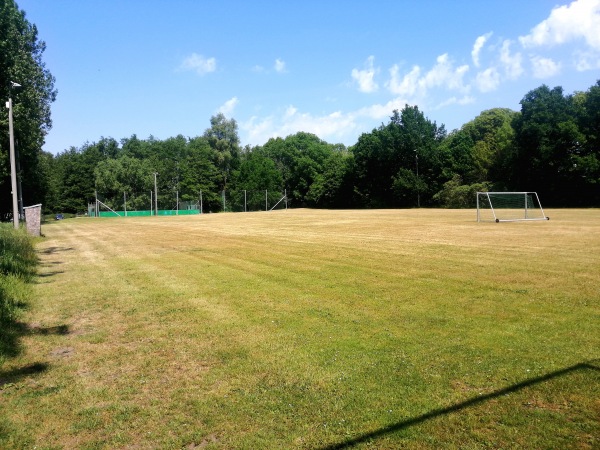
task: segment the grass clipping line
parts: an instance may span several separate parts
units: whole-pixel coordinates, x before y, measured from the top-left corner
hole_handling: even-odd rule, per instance
[[[492,224],[476,222],[473,210],[416,210],[352,211],[293,210],[272,212],[171,217],[65,220],[45,227],[46,239],[37,246],[41,266],[26,319],[31,331],[19,337],[23,351],[2,364],[0,378],[12,380],[0,387],[0,447],[113,448],[333,448],[370,446],[381,448],[499,447],[506,448],[591,448],[599,446],[600,377],[596,361],[599,356],[600,216],[599,210],[551,210],[552,222]]]

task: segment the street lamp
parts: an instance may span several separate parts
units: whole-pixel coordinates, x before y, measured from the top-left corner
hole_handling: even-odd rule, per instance
[[[9,98],[6,106],[9,110],[9,133],[10,153],[11,175],[12,202],[13,204],[13,221],[15,230],[19,227],[19,217],[18,208],[17,189],[16,166],[14,139],[13,119],[12,96],[12,89],[21,87],[21,85],[15,82],[11,81],[10,84]]]

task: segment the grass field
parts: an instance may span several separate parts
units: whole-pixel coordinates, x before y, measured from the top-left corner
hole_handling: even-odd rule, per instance
[[[247,449],[297,448],[460,449],[564,448],[587,449],[600,448],[600,210],[548,210],[551,221],[520,223],[476,223],[474,210],[407,210],[353,211],[298,210],[176,217],[65,220],[42,227],[46,236],[37,246],[41,264],[15,352],[0,368],[0,448]]]

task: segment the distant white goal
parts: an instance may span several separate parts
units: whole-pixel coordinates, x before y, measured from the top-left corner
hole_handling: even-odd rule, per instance
[[[477,221],[493,221],[497,222],[516,221],[550,220],[544,212],[536,192],[477,192]]]

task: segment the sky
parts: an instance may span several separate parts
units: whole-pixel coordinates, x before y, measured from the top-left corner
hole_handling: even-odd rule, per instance
[[[52,105],[52,126],[43,149],[54,154],[108,137],[118,140],[129,137],[165,139],[179,135],[192,138],[203,134],[210,125],[210,117],[220,113],[237,121],[241,145],[262,145],[273,137],[284,137],[304,130],[330,143],[355,144],[359,136],[389,122],[393,110],[416,104],[426,117],[450,131],[461,127],[485,110],[498,107],[520,110],[520,100],[531,90],[543,85],[563,87],[565,94],[588,90],[600,77],[600,0],[452,0],[388,1],[282,0],[16,0],[47,46],[42,60],[56,80],[57,99]]]

